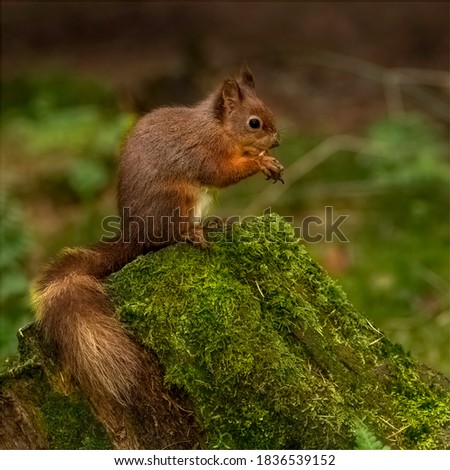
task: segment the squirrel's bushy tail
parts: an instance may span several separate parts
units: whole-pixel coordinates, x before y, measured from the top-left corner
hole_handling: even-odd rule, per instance
[[[65,366],[86,393],[95,397],[110,396],[119,403],[126,404],[131,400],[131,393],[138,380],[139,370],[141,366],[141,354],[139,348],[130,338],[113,314],[114,310],[105,292],[102,280],[108,275],[116,271],[140,254],[139,246],[118,241],[109,243],[101,243],[88,248],[67,249],[52,263],[48,266],[34,285],[33,300],[35,304],[38,322],[45,336],[55,347]]]

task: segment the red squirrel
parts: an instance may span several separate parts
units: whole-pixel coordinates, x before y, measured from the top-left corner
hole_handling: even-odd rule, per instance
[[[64,250],[57,259],[46,267],[34,285],[34,300],[38,324],[45,337],[54,347],[58,358],[75,381],[89,397],[108,397],[125,406],[133,401],[133,391],[139,384],[138,377],[142,372],[142,350],[130,337],[117,318],[105,292],[102,280],[140,255],[186,239],[202,247],[205,243],[201,221],[210,189],[227,187],[260,171],[273,181],[281,180],[282,165],[266,152],[280,143],[272,111],[256,96],[254,77],[245,65],[238,76],[226,80],[204,100],[191,107],[166,107],[154,110],[142,117],[129,134],[122,147],[119,170],[118,201],[119,214],[126,212],[129,216],[121,218],[121,234],[109,242],[101,242],[89,247]],[[165,223],[175,219],[180,223]]]

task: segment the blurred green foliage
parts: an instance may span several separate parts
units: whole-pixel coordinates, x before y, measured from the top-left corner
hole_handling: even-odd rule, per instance
[[[369,130],[368,135],[373,145],[374,156],[361,156],[361,163],[368,166],[370,184],[374,185],[376,191],[359,203],[364,216],[351,239],[354,261],[351,271],[341,279],[352,299],[383,327],[391,338],[401,343],[423,360],[450,374],[449,353],[449,260],[448,256],[449,238],[449,181],[448,148],[445,135],[422,116],[408,115],[400,118],[388,119],[375,123]]]
[[[337,213],[349,214],[349,219],[343,227],[350,243],[309,244],[308,249],[343,285],[351,301],[368,315],[392,339],[400,342],[421,360],[449,374],[449,305],[448,301],[449,267],[448,144],[445,132],[422,115],[408,114],[374,122],[366,134],[371,152],[342,149],[293,183],[282,196],[273,201],[272,209],[284,215],[294,215],[296,221],[308,215],[322,213],[325,206],[332,205]],[[101,218],[115,212],[114,190],[116,160],[122,137],[136,118],[119,110],[115,93],[102,84],[60,74],[2,81],[2,127],[3,157],[2,192],[2,357],[13,354],[15,331],[31,317],[26,293],[29,280],[38,272],[40,266],[64,246],[91,243],[99,239]],[[246,184],[227,189],[216,210],[219,215],[242,214],[242,210],[268,183],[259,175]],[[308,135],[291,132],[286,134],[277,153],[286,168],[286,182],[289,178],[289,166],[325,139],[326,135]],[[330,254],[336,251],[342,259],[337,269],[330,260]]]
[[[373,181],[378,182],[386,186],[393,188],[409,187],[413,185],[425,187],[431,185],[448,184],[448,163],[445,159],[447,147],[444,137],[435,127],[422,116],[417,114],[409,114],[376,122],[368,131],[368,136],[373,145],[373,151],[378,157],[370,159],[368,163]]]
[[[1,241],[0,274],[1,290],[0,294],[1,304],[1,324],[2,334],[0,338],[0,348],[2,352],[12,352],[15,348],[15,331],[26,322],[30,315],[29,308],[27,303],[28,281],[25,271],[29,255],[30,243],[28,235],[22,226],[20,218],[20,209],[18,204],[8,198],[2,190],[1,196],[1,218],[0,235]]]
[[[114,94],[106,86],[95,81],[84,80],[61,73],[49,73],[41,75],[27,75],[22,77],[10,79],[2,79],[2,115],[4,119],[8,120],[14,117],[37,120],[42,116],[42,112],[49,109],[54,110],[69,109],[81,106],[96,106],[105,113],[116,114],[118,110]]]
[[[14,158],[19,153],[25,156],[27,166],[39,160],[40,167],[44,166],[43,186],[56,186],[70,197],[78,201],[91,201],[110,184],[111,176],[115,166],[114,155],[125,129],[132,124],[133,116],[119,112],[113,93],[95,83],[74,80],[57,75],[49,77],[6,81],[2,83],[2,92],[5,97],[2,112],[4,146],[13,150],[9,158]]]

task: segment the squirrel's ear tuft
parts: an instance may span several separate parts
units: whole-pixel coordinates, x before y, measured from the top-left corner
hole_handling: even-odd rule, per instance
[[[225,80],[216,97],[216,100],[214,104],[215,113],[217,118],[222,119],[227,112],[231,111],[237,107],[242,101],[243,97],[242,91],[239,85],[236,80],[230,79]]]
[[[240,76],[239,78],[242,83],[249,87],[253,89],[255,88],[255,80],[253,75],[247,64],[244,63],[241,68],[240,72]]]

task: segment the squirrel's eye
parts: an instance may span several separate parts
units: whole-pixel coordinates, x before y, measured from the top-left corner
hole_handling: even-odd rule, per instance
[[[258,118],[250,118],[248,122],[249,127],[253,129],[259,129],[261,126],[261,120]]]

